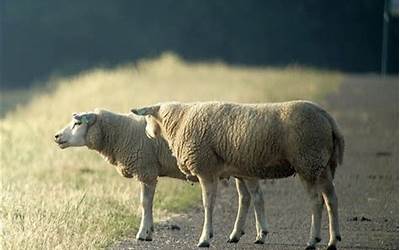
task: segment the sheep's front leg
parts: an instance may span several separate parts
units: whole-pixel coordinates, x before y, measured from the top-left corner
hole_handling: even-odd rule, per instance
[[[236,182],[236,186],[238,194],[238,210],[236,220],[234,226],[234,228],[228,239],[228,243],[237,243],[240,239],[240,238],[244,233],[244,228],[248,211],[250,204],[251,199],[249,191],[248,191],[244,181],[243,180],[239,178],[235,178]]]
[[[266,236],[267,236],[268,232],[268,226],[265,213],[264,204],[263,194],[258,180],[245,180],[245,183],[247,187],[253,201],[255,213],[256,222],[257,234],[256,239],[254,243],[257,244],[264,244]]]
[[[140,182],[141,192],[140,199],[142,214],[141,222],[139,230],[136,236],[137,241],[138,240],[147,241],[151,241],[152,239],[153,225],[153,215],[152,211],[153,203],[153,199],[156,186],[156,181],[155,181],[151,183],[146,183]]]
[[[212,215],[216,197],[217,187],[218,182],[215,176],[205,178],[198,176],[202,191],[202,195],[204,211],[204,221],[202,233],[197,246],[200,247],[209,247],[209,240],[212,236],[213,232],[212,225]]]

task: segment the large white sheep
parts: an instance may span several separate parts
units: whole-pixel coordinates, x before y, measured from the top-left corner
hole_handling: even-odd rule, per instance
[[[344,146],[344,139],[335,121],[329,114],[316,104],[306,101],[292,101],[292,102],[257,104],[240,104],[215,102],[193,103],[165,103],[143,108],[130,110],[136,114],[146,116],[147,123],[146,132],[153,137],[161,136],[166,139],[173,153],[177,157],[179,169],[187,175],[197,176],[201,185],[205,214],[204,225],[198,246],[203,247],[209,246],[209,233],[212,229],[212,215],[217,187],[217,179],[221,176],[233,176],[246,179],[257,178],[281,178],[290,176],[297,173],[304,184],[312,201],[312,219],[310,237],[307,248],[314,249],[320,238],[321,215],[324,201],[328,211],[330,238],[327,249],[336,249],[336,243],[341,240],[339,229],[338,210],[337,199],[333,182],[334,175],[337,164],[342,162]]]
[[[104,110],[96,110],[93,112],[73,114],[72,121],[55,135],[55,142],[62,148],[85,146],[100,153],[108,162],[115,166],[118,172],[123,176],[129,178],[135,177],[140,181],[141,191],[140,199],[141,203],[142,215],[140,227],[136,237],[139,240],[152,240],[153,224],[152,207],[154,194],[158,177],[166,176],[174,178],[198,182],[196,177],[183,175],[177,166],[176,159],[172,155],[165,140],[161,138],[157,139],[149,139],[145,134],[146,122],[143,117],[130,114],[119,114]],[[239,195],[239,201],[238,214],[233,231],[230,238],[232,242],[237,241],[243,233],[243,229],[251,197],[257,197],[261,195],[258,182],[254,181],[250,182],[236,179],[236,183]],[[264,212],[264,203],[258,199],[255,199],[254,204],[255,212],[258,219],[257,228],[264,228],[266,223],[263,216]],[[256,243],[264,243],[264,237],[261,231],[257,234]]]

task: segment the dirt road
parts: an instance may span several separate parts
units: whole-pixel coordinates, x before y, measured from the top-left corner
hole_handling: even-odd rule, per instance
[[[324,106],[337,120],[345,136],[346,144],[344,165],[338,167],[335,182],[338,194],[342,241],[338,244],[338,249],[398,249],[399,232],[398,215],[398,112],[398,78],[389,77],[384,79],[371,75],[346,77],[338,93],[333,94],[328,97]],[[236,215],[237,198],[234,184],[220,188],[214,213],[214,237],[211,242],[211,249],[304,249],[308,236],[310,221],[310,204],[298,177],[264,182],[263,187],[267,216],[269,220],[270,232],[265,245],[253,245],[255,234],[254,215],[249,215],[246,227],[246,233],[237,245],[226,243]],[[195,249],[202,228],[203,212],[200,204],[197,208],[186,214],[156,225],[153,242],[140,242],[133,240],[126,240],[118,243],[112,249]],[[317,247],[324,250],[328,240],[326,211],[323,212],[322,241]],[[178,225],[181,230],[172,230],[171,225]]]

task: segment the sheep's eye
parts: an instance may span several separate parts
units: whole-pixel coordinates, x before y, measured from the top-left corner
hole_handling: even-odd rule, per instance
[[[73,125],[72,129],[76,126],[78,126],[82,124],[81,122],[75,122]]]

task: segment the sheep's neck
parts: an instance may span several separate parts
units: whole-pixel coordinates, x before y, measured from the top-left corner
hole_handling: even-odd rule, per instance
[[[177,112],[171,113],[166,114],[163,118],[162,125],[162,126],[164,129],[163,134],[165,138],[168,142],[171,142],[173,138],[175,138],[176,135],[182,121],[183,117],[183,112],[177,113],[179,112]]]
[[[116,148],[117,143],[116,142],[118,141],[117,134],[112,132],[113,131],[106,131],[108,132],[103,132],[103,140],[102,147],[99,151],[102,155],[106,157],[106,158],[111,164],[116,165],[117,163],[117,155]]]
[[[116,165],[120,159],[120,152],[125,150],[123,149],[129,146],[129,136],[125,133],[118,133],[118,131],[126,131],[127,133],[131,132],[128,125],[120,120],[115,122],[109,121],[102,121],[102,139],[101,148],[97,149],[97,151],[107,158],[107,159],[111,164]]]

